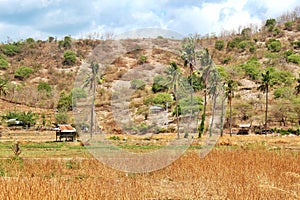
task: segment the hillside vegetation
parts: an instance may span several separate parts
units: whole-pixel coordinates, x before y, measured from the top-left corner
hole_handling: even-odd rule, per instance
[[[281,16],[277,19],[268,19],[260,29],[251,26],[243,28],[237,33],[224,33],[219,36],[190,36],[208,52],[223,79],[225,86],[228,90],[228,82],[232,81],[233,86],[231,92],[232,120],[230,120],[228,105],[226,115],[225,128],[229,128],[231,123],[233,128],[237,128],[239,124],[252,124],[254,128],[262,129],[265,124],[265,114],[266,102],[268,102],[268,126],[274,128],[293,129],[299,129],[300,121],[300,19],[296,12]],[[82,65],[87,69],[91,67],[90,56],[97,45],[104,43],[104,40],[82,39],[76,39],[66,36],[62,41],[50,36],[47,41],[36,41],[31,38],[22,41],[5,43],[0,45],[0,91],[2,108],[0,113],[4,115],[8,113],[5,105],[10,103],[27,106],[28,110],[42,108],[47,110],[37,116],[34,124],[49,125],[55,122],[73,122],[71,117],[66,116],[68,111],[72,111],[72,95],[78,98],[85,98],[87,94],[79,88],[74,87],[73,83]],[[166,70],[172,61],[177,64],[183,76],[190,77],[189,67],[184,67],[186,63],[179,51],[177,55],[168,50],[172,45],[179,49],[182,48],[182,42],[160,37],[154,39],[146,39],[142,40],[145,44],[154,43],[163,48],[145,49],[141,46],[122,55],[113,60],[103,73],[97,82],[96,99],[95,105],[100,127],[112,132],[120,133],[122,129],[115,124],[111,110],[111,94],[110,90],[114,81],[122,79],[124,74],[138,67],[148,67],[160,65],[162,71]],[[157,85],[147,84],[138,78],[131,80],[131,87],[136,91],[132,95],[129,107],[135,108],[133,114],[137,124],[135,130],[142,130],[146,126],[147,114],[150,105],[160,105],[164,106],[167,100],[158,99],[167,97],[157,97],[158,94],[171,95],[169,115],[174,117],[175,102],[170,87],[164,89]],[[199,109],[203,111],[203,104],[205,92],[203,84],[197,93],[201,105]],[[268,97],[266,101],[266,90],[263,86],[266,74],[270,72],[270,79],[268,83]],[[127,39],[122,42],[129,44],[136,42],[136,40]],[[47,114],[47,124],[45,118],[41,116]],[[131,77],[138,77],[137,73]],[[208,111],[208,115],[212,114]]]

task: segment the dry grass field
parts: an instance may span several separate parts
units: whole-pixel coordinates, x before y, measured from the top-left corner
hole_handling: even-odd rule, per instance
[[[220,139],[215,148],[205,158],[199,158],[198,148],[191,148],[179,159],[165,168],[154,172],[137,174],[126,173],[115,170],[88,156],[83,147],[77,147],[77,155],[73,156],[72,145],[61,143],[30,143],[21,145],[23,159],[5,158],[1,154],[0,169],[0,199],[273,199],[300,199],[300,162],[299,151],[280,145],[285,144],[297,145],[300,138],[268,138],[264,136],[227,136]],[[40,155],[37,152],[46,152],[42,159],[32,159],[34,154]],[[35,147],[37,151],[31,155],[25,154]],[[55,150],[61,155],[46,154]],[[251,142],[251,138],[256,140],[260,137],[260,141]],[[6,148],[2,144],[1,151]],[[63,160],[56,157],[64,157]]]

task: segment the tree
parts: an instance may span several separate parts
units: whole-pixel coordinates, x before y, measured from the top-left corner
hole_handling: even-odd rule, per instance
[[[166,73],[168,75],[169,83],[170,84],[174,94],[175,100],[176,112],[177,130],[177,137],[179,140],[179,109],[178,104],[179,100],[178,97],[178,93],[177,88],[178,90],[179,83],[181,76],[181,72],[180,68],[175,62],[171,62],[169,67],[167,68]]]
[[[266,100],[265,117],[265,128],[267,131],[268,112],[268,97],[269,89],[272,84],[271,79],[272,81],[272,78],[269,70],[268,70],[264,73],[262,73],[262,77],[261,84],[258,88],[259,91],[264,91],[262,92],[266,93]]]
[[[194,89],[194,80],[197,77],[196,74],[193,76],[193,73],[198,63],[199,62],[197,62],[200,56],[200,52],[197,48],[197,44],[198,36],[196,35],[194,36],[188,37],[184,39],[181,52],[181,56],[184,61],[184,65],[185,67],[189,66],[189,84],[190,84],[192,89]],[[193,92],[195,91],[191,90],[190,92],[190,96],[191,104],[193,104]],[[190,117],[189,119],[191,124],[192,114],[192,108],[190,111]],[[189,129],[189,123],[188,125],[188,131]]]
[[[234,91],[236,88],[236,82],[230,79],[230,80],[227,81],[226,93],[226,97],[227,96],[230,109],[229,124],[230,136],[232,136],[232,100],[234,96]]]
[[[94,125],[94,121],[95,105],[94,106],[95,102],[96,87],[97,83],[99,83],[101,84],[103,80],[103,77],[100,77],[99,74],[99,64],[92,62],[90,66],[91,72],[85,81],[84,87],[89,87],[89,92],[93,93],[92,94],[92,98],[91,113],[90,131],[90,136],[92,139]]]

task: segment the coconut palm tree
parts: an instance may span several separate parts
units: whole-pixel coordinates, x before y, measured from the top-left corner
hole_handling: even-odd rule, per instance
[[[97,83],[99,83],[101,79],[98,73],[99,73],[99,65],[96,63],[92,62],[90,66],[91,72],[91,73],[87,78],[85,81],[84,87],[89,87],[89,91],[92,92],[92,97],[91,114],[90,131],[90,136],[92,139],[94,125],[94,121],[95,107],[95,101],[96,87]]]
[[[261,84],[258,88],[259,91],[264,91],[262,92],[266,93],[266,100],[265,117],[265,130],[267,130],[268,111],[268,96],[269,90],[272,85],[272,78],[269,70],[268,70],[264,73],[262,73],[262,77]]]
[[[179,140],[179,108],[178,104],[179,100],[178,95],[178,89],[181,76],[181,72],[180,68],[175,62],[171,62],[169,67],[166,69],[166,73],[168,77],[169,80],[167,84],[170,85],[173,91],[175,100],[176,117],[177,125],[177,137]]]
[[[234,90],[236,89],[236,85],[235,81],[234,81],[230,79],[230,80],[227,81],[227,87],[225,88],[226,92],[225,92],[228,99],[228,103],[230,108],[229,124],[230,136],[232,136],[232,100],[234,96]]]

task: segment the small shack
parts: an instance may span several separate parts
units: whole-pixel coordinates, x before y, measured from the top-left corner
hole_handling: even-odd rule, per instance
[[[238,135],[245,135],[249,134],[251,126],[251,124],[240,124],[239,127],[240,128],[237,134]]]
[[[66,142],[67,140],[71,141],[75,141],[74,140],[76,136],[76,129],[70,125],[68,124],[58,124],[56,128],[53,129],[56,131],[56,141],[58,141],[58,138],[60,142],[62,139],[63,138],[65,138]]]

